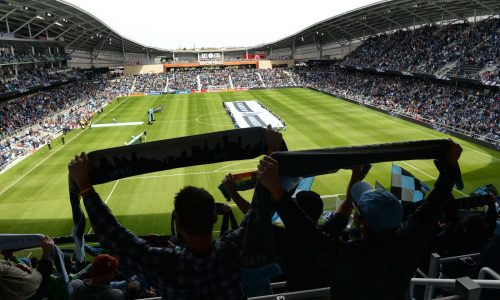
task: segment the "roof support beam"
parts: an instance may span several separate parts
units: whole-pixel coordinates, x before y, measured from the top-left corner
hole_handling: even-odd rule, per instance
[[[451,15],[458,19],[463,19],[463,17],[458,15],[455,13],[447,9],[443,6],[436,4],[434,5],[439,8],[441,10],[449,14],[450,15]]]
[[[350,38],[350,40],[355,40],[355,39],[350,33],[339,26],[337,25],[333,25],[333,27],[343,32],[346,36]]]
[[[25,26],[29,24],[38,17],[36,16],[33,17],[24,23],[12,32],[12,34],[16,33],[17,32],[21,29],[25,27]]]
[[[470,0],[473,2],[486,9],[493,15],[497,14],[494,9],[491,8],[487,5],[483,3],[481,2],[483,1],[477,0]]]
[[[55,22],[54,22],[50,24],[40,31],[33,36],[32,38],[35,38],[39,35],[45,31],[49,28],[53,26],[54,24],[55,26]]]
[[[321,33],[326,32],[326,33],[334,42],[336,39],[336,37],[331,33],[330,29],[329,29],[325,27],[324,28],[324,24],[318,24],[318,27],[321,28],[319,29],[324,31]]]
[[[380,30],[372,26],[360,21],[358,21],[358,23],[364,26],[373,30],[375,34],[380,32]]]
[[[8,16],[16,11],[16,8],[13,9],[7,13],[3,15],[0,19],[0,21],[1,21],[8,17]]]
[[[412,15],[415,17],[419,18],[419,19],[424,21],[429,24],[432,24],[432,21],[421,16],[416,13],[413,12],[407,9],[403,9],[403,10]]]
[[[97,57],[100,53],[102,49],[102,48],[106,41],[108,41],[109,37],[112,33],[112,32],[111,30],[108,34],[103,40],[100,44],[99,47],[99,49],[95,55],[94,53],[94,57],[97,58]]]
[[[392,23],[397,25],[401,28],[405,28],[408,27],[404,25],[396,21],[395,21],[392,19],[383,15],[384,14],[379,14],[380,17],[387,20]]]
[[[67,47],[65,48],[69,48],[71,46],[83,36],[86,32],[85,31],[83,32],[76,38],[71,42],[65,46]]]
[[[95,40],[92,37],[92,35],[91,37],[84,41],[78,44],[73,51],[73,52],[82,47],[90,41],[91,41]],[[89,50],[90,53],[93,50]],[[92,58],[92,55],[91,56]]]
[[[71,30],[77,28],[75,27],[68,27],[68,28],[64,30],[64,31],[55,37],[55,39],[58,39],[66,33]]]

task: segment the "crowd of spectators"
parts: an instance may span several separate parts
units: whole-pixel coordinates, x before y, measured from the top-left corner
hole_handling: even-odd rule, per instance
[[[48,62],[63,59],[67,57],[66,53],[51,55],[47,53],[41,52],[34,55],[31,53],[9,54],[11,53],[0,53],[0,64],[13,64],[17,63],[38,62]]]
[[[496,83],[500,82],[500,68],[496,68],[495,70],[489,71],[484,72],[481,76],[482,79],[487,82],[492,82]]]
[[[291,76],[290,71],[285,68],[274,68],[272,69],[264,69],[258,70],[267,88],[292,87],[297,85],[293,81]]]
[[[132,75],[118,79],[110,80],[102,76],[86,81],[77,81],[60,87],[15,99],[0,105],[0,169],[18,158],[28,154],[50,141],[57,134],[85,125],[94,113],[98,112],[105,104],[118,96],[128,94],[133,79]]]
[[[244,88],[256,88],[265,87],[272,88],[298,86],[294,81],[292,73],[284,68],[278,68],[259,70],[248,68],[218,68],[214,69],[208,68],[202,69],[195,69],[177,70],[169,76],[169,81],[168,90],[208,90],[211,88],[231,88],[231,83],[233,88],[237,89]],[[198,87],[198,78],[200,85]]]
[[[207,90],[211,88],[229,88],[230,83],[229,80],[230,72],[228,69],[208,68],[207,69],[203,69],[199,75],[202,90]]]
[[[500,140],[500,92],[496,90],[486,91],[480,88],[466,87],[457,87],[453,85],[435,82],[430,80],[402,77],[381,76],[379,74],[339,69],[332,70],[308,69],[300,69],[296,71],[302,78],[302,82],[308,86],[329,93],[372,105],[393,113],[403,114],[418,120],[426,120],[437,126],[446,126],[462,130],[467,134],[478,137],[485,137],[495,140]]]
[[[117,93],[120,95],[126,95],[130,93],[132,88],[132,85],[134,81],[135,77],[133,75],[129,75],[125,74],[127,75],[122,75],[113,79],[109,80],[105,88],[105,92],[110,93]]]
[[[198,76],[201,71],[199,70],[175,70],[174,73],[169,74],[169,81],[168,90],[198,90]]]
[[[163,73],[149,73],[147,74],[141,74],[135,77],[135,85],[134,92],[139,93],[162,92],[164,91],[167,83],[167,74]]]
[[[491,18],[474,24],[464,23],[447,25],[442,27],[436,26],[424,26],[415,30],[399,30],[393,33],[382,34],[371,37],[344,59],[343,64],[347,66],[398,71],[406,71],[418,73],[434,74],[447,64],[455,63],[455,73],[467,67],[474,67],[476,72],[466,76],[479,79],[479,70],[489,66],[498,66],[500,62],[500,18]]]
[[[0,142],[0,170],[6,165],[20,157],[24,156],[30,153],[33,149],[37,149],[39,146],[44,144],[49,138],[49,134],[43,131],[39,130],[35,130],[29,129],[25,133],[21,133],[7,138],[4,141]]]
[[[78,71],[72,70],[71,71],[54,69],[26,69],[19,72],[16,77],[12,72],[4,73],[0,78],[0,94],[12,94],[23,93],[37,87],[47,87],[56,83],[80,76],[82,75]]]
[[[234,89],[247,88],[258,88],[263,87],[263,83],[260,79],[255,69],[249,68],[235,68],[230,70],[230,74]]]

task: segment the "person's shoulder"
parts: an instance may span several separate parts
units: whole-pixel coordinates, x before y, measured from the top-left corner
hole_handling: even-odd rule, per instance
[[[105,298],[107,299],[114,300],[124,300],[125,298],[125,296],[122,290],[109,288],[106,292]]]
[[[76,288],[80,286],[84,285],[84,284],[83,280],[79,279],[75,279],[70,281],[70,285],[74,288]]]
[[[227,249],[228,247],[232,248],[233,247],[240,247],[238,242],[242,237],[245,233],[245,229],[243,227],[239,227],[239,228],[234,229],[226,232],[217,239],[215,240],[214,245],[215,249]]]

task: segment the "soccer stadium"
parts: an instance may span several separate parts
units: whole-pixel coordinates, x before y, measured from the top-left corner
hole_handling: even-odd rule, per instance
[[[1,0],[0,5],[0,300],[19,299],[398,299],[500,299],[500,86],[500,0],[385,0],[336,14],[276,40],[252,46],[165,49],[136,42],[77,5],[58,0]]]

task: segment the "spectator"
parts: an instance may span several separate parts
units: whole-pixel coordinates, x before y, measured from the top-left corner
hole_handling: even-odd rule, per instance
[[[270,191],[277,210],[288,230],[308,245],[306,250],[318,263],[328,269],[331,276],[331,298],[336,299],[403,299],[410,280],[415,272],[418,258],[427,244],[433,236],[433,229],[442,212],[447,199],[451,196],[451,191],[457,176],[458,160],[462,151],[460,146],[450,142],[445,161],[436,162],[440,175],[433,190],[423,205],[413,214],[406,225],[401,228],[402,208],[398,200],[391,194],[382,190],[370,190],[365,183],[355,183],[351,190],[352,201],[345,202],[346,208],[355,204],[357,209],[353,219],[362,234],[361,240],[345,243],[338,240],[330,240],[320,233],[284,191],[279,182],[277,161],[267,156],[259,162],[258,175],[262,184]],[[346,214],[338,213],[331,218],[345,219],[337,224],[339,230],[347,224]]]
[[[83,299],[81,300],[100,299],[125,299],[123,292],[121,290],[113,289],[110,284],[115,277],[119,264],[118,260],[114,257],[107,254],[101,254],[94,258],[91,269],[91,278],[84,280],[76,279],[71,282],[71,287],[73,288],[73,292],[70,298],[76,300]]]
[[[219,239],[214,241],[212,237],[212,229],[216,219],[215,206],[213,197],[203,189],[192,187],[185,187],[175,196],[173,217],[176,221],[176,228],[182,235],[186,243],[186,248],[154,248],[119,224],[89,183],[89,169],[87,156],[83,154],[69,164],[70,175],[77,183],[94,230],[99,237],[101,244],[116,254],[127,268],[134,273],[147,279],[153,286],[157,287],[163,298],[175,299],[181,297],[204,299],[220,298],[229,299],[242,299],[245,294],[240,278],[239,255],[245,230],[245,221],[242,222],[242,227],[226,234]]]
[[[476,267],[473,277],[475,278],[479,275],[479,271],[484,267],[488,267],[494,270],[495,272],[500,273],[500,258],[498,254],[500,250],[500,235],[496,235],[491,239],[486,248],[482,251],[480,260]],[[490,300],[499,299],[500,295],[500,291],[493,289],[489,289],[481,292],[481,300]],[[484,278],[488,280],[488,277]]]
[[[46,237],[41,241],[42,257],[38,262],[36,269],[32,269],[14,256],[11,251],[2,251],[7,261],[0,260],[0,299],[27,299],[31,297],[33,299],[40,299],[49,295],[50,276],[52,269],[52,250],[54,243],[50,237]]]
[[[281,226],[273,225],[274,235],[277,244],[278,260],[282,268],[286,274],[286,287],[287,291],[296,291],[321,288],[325,287],[329,285],[329,276],[322,266],[316,263],[312,257],[309,257],[305,249],[307,246]],[[323,202],[319,194],[312,191],[301,191],[296,194],[296,204],[302,209],[313,225],[326,234],[333,240],[337,240],[340,236],[343,230],[337,229],[337,218],[331,218],[324,224],[318,225],[319,219],[323,213]],[[235,183],[231,174],[228,174],[223,181],[223,185],[226,192],[242,212],[246,213],[250,207],[250,203],[241,196],[236,189]],[[349,218],[351,207],[347,205],[349,200],[338,206],[336,213],[345,215]],[[353,168],[351,183],[363,177],[362,172],[363,168]]]

